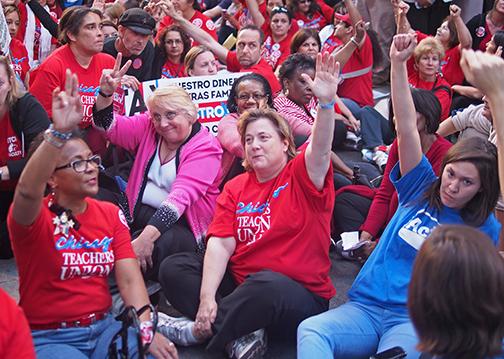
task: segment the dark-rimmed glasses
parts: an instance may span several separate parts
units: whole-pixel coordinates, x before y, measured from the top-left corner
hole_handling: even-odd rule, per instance
[[[247,101],[251,98],[252,98],[256,101],[259,101],[267,97],[267,95],[258,93],[251,94],[245,93],[243,93],[235,97],[241,101]]]
[[[88,164],[93,163],[96,167],[100,168],[102,164],[102,160],[100,156],[98,155],[94,155],[87,159],[83,159],[75,160],[65,165],[60,166],[55,168],[55,171],[64,169],[68,168],[72,168],[75,172],[80,173],[81,173],[85,172],[88,168]]]

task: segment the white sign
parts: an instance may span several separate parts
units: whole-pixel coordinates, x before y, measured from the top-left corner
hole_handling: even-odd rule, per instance
[[[147,111],[145,102],[153,93],[155,89],[170,85],[176,85],[186,90],[191,97],[194,103],[198,104],[198,120],[209,129],[212,134],[217,135],[217,126],[220,119],[229,113],[227,106],[227,102],[230,90],[235,80],[247,73],[232,73],[224,71],[215,75],[207,76],[177,78],[153,80],[141,83],[139,90],[135,92],[128,89],[124,89],[115,94],[115,110],[128,116]]]

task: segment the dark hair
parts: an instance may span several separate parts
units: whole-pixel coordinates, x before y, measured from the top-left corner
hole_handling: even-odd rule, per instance
[[[413,100],[416,113],[419,113],[425,117],[425,129],[428,134],[433,134],[438,131],[442,110],[440,102],[433,92],[424,89],[410,88],[411,93]],[[395,138],[396,134],[394,119],[394,113],[392,103],[390,100],[389,105],[389,123]]]
[[[183,62],[187,53],[191,47],[191,40],[181,27],[177,25],[170,25],[170,26],[163,28],[160,33],[157,39],[156,38],[156,43],[163,57],[167,58],[165,47],[165,39],[168,32],[177,32],[180,34],[183,45],[183,51],[181,55],[181,62]]]
[[[42,143],[44,140],[44,132],[46,131],[42,131],[35,136],[29,146],[27,154],[27,160],[28,160],[32,157],[34,153]],[[85,142],[83,135],[82,130],[78,129],[72,131],[72,135],[70,139],[70,140],[79,139]]]
[[[116,31],[118,30],[118,26],[113,21],[109,20],[103,20],[101,23],[102,28],[106,26],[113,27]]]
[[[67,34],[78,35],[83,24],[84,19],[89,13],[93,13],[97,15],[102,19],[102,14],[100,10],[93,8],[89,8],[85,6],[73,6],[66,9],[63,13],[59,22],[58,27],[58,39],[61,44],[67,44],[71,42]]]
[[[245,30],[249,30],[258,32],[260,36],[259,41],[261,47],[264,41],[264,34],[262,30],[257,26],[252,24],[249,24],[242,27],[238,30],[238,32],[237,37],[239,34],[239,33]]]
[[[493,36],[493,40],[495,44],[496,48],[500,46],[502,46],[504,49],[504,30],[499,30],[495,32]],[[502,58],[504,58],[504,50],[503,53],[501,55]]]
[[[288,58],[284,61],[280,67],[279,72],[279,79],[283,89],[285,89],[285,83],[284,83],[286,79],[292,79],[294,73],[298,70],[302,70],[311,69],[315,70],[315,62],[309,55],[299,53],[295,53],[288,56]]]
[[[317,12],[323,13],[321,8],[317,2],[317,0],[311,0],[308,12],[306,15],[309,19],[310,18]],[[288,2],[288,7],[292,14],[295,14],[300,11],[299,8],[299,0],[292,0]]]
[[[455,23],[451,17],[447,16],[443,21],[443,22],[447,22],[448,28],[450,32],[450,34],[448,42],[448,48],[450,49],[454,47],[459,45],[459,41],[457,29]]]
[[[246,129],[249,124],[261,119],[266,119],[270,121],[282,140],[287,140],[288,144],[287,153],[288,161],[294,158],[297,154],[290,126],[284,118],[274,110],[270,109],[253,109],[255,110],[246,111],[239,117],[237,127],[238,125],[238,131],[240,135],[242,146],[245,146],[245,141]],[[243,162],[243,166],[247,172],[252,170],[252,169],[245,156]]]
[[[272,19],[274,15],[279,14],[285,14],[288,16],[289,22],[290,23],[292,22],[293,16],[292,12],[286,7],[282,6],[277,6],[273,8],[270,14],[270,19]]]
[[[445,358],[470,359],[483,359],[501,353],[504,330],[504,260],[487,236],[475,228],[459,225],[442,225],[436,227],[421,247],[414,264],[408,292],[408,309],[419,338],[418,350],[433,355]]]
[[[304,28],[299,30],[295,33],[291,39],[291,47],[290,45],[291,54],[297,53],[299,49],[299,48],[306,40],[310,38],[314,38],[316,41],[319,47],[319,52],[321,48],[321,43],[320,39],[318,35],[318,31],[314,29],[308,28]]]
[[[270,108],[273,108],[273,99],[271,87],[269,83],[262,75],[255,73],[251,73],[242,76],[235,81],[231,87],[227,102],[228,111],[235,114],[238,110],[236,102],[236,98],[238,94],[238,88],[239,84],[245,81],[254,81],[260,83],[264,90],[265,94],[267,97],[267,103]]]
[[[477,137],[471,137],[459,140],[455,145],[448,150],[443,160],[440,171],[441,175],[425,192],[424,197],[428,202],[431,208],[441,209],[443,205],[440,196],[440,188],[442,176],[446,165],[451,163],[462,162],[462,161],[472,163],[476,168],[479,174],[481,186],[479,190],[474,196],[460,211],[460,215],[466,224],[477,227],[482,225],[487,219],[494,209],[499,195],[499,180],[497,164],[497,151],[496,146],[484,139]]]
[[[134,8],[140,8],[140,0],[125,0],[123,4],[124,9],[125,11]]]

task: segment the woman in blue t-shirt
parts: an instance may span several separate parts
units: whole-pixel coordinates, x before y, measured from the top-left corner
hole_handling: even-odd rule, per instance
[[[418,358],[420,354],[415,349],[418,340],[407,311],[407,289],[411,276],[413,262],[422,243],[438,224],[466,224],[480,229],[497,244],[500,226],[492,213],[496,203],[499,191],[496,148],[487,141],[474,138],[460,141],[448,151],[443,162],[440,177],[436,177],[431,166],[422,153],[420,139],[417,128],[417,116],[409,89],[406,62],[416,45],[416,39],[410,34],[396,35],[390,52],[392,71],[391,76],[392,100],[395,116],[398,141],[399,163],[393,168],[390,177],[398,193],[399,207],[385,230],[377,247],[360,272],[348,294],[350,301],[335,309],[308,319],[301,323],[298,329],[298,358],[363,358],[396,346],[402,347],[410,358]],[[423,122],[420,116],[418,123]]]

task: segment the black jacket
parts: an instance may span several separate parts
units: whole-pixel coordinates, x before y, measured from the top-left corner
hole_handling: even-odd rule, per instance
[[[31,143],[38,134],[48,128],[50,123],[48,115],[42,106],[35,97],[28,93],[26,93],[10,108],[9,115],[13,129],[20,140],[22,144],[23,158],[19,160],[7,161],[7,165],[9,172],[10,179],[15,179],[19,177],[26,163],[28,150]]]

